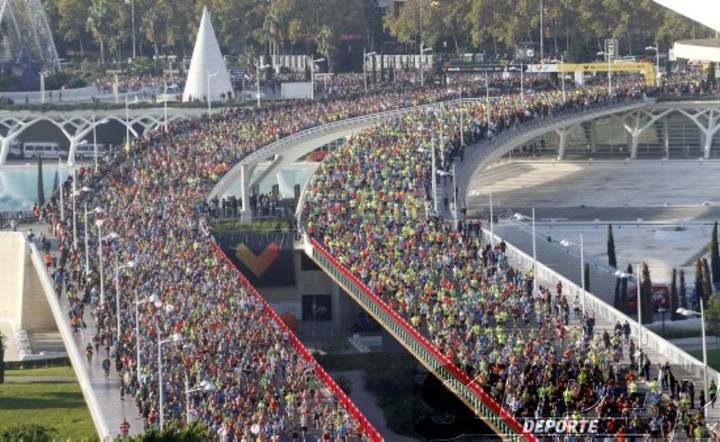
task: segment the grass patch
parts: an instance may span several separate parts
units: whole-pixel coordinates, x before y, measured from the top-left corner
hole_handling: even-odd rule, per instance
[[[5,375],[11,377],[69,377],[76,378],[73,368],[70,366],[59,366],[57,367],[50,367],[30,369],[20,369],[6,370]]]
[[[70,440],[75,441],[88,440],[96,440],[96,433],[88,410],[78,383],[6,383],[0,385],[0,431],[14,426],[18,424],[37,424],[54,430],[53,435],[56,440]]]

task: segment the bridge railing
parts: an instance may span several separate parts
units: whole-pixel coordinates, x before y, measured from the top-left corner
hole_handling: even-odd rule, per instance
[[[537,441],[537,437],[523,429],[522,425],[479,385],[444,355],[437,348],[380,298],[365,284],[355,276],[325,249],[316,239],[305,236],[304,240],[306,253],[354,299],[429,370],[435,375],[475,413],[491,427],[505,440],[518,440]]]
[[[596,319],[603,319],[611,323],[619,322],[623,324],[627,321],[630,325],[632,334],[640,338],[639,349],[652,349],[664,357],[666,361],[652,361],[656,363],[668,362],[683,369],[690,374],[699,378],[703,378],[705,368],[703,363],[672,343],[653,332],[646,327],[642,327],[635,319],[616,309],[591,293],[586,291],[584,297],[586,310],[594,313]],[[575,283],[544,264],[538,260],[536,279],[554,282],[558,281],[562,283],[563,291],[571,299],[577,299],[582,305],[583,295],[583,289]],[[507,256],[521,267],[526,268],[532,268],[534,261],[532,257],[510,243],[505,243]],[[720,383],[720,373],[708,366],[708,382],[714,379],[716,383]],[[489,242],[491,235],[496,244],[504,240],[496,234],[492,235],[487,229],[483,229],[484,238]]]
[[[289,328],[282,319],[265,300],[251,283],[247,279],[235,266],[227,255],[214,240],[212,244],[216,254],[225,264],[234,270],[241,285],[248,289],[255,298],[263,307],[264,312],[282,332],[287,334],[289,340],[294,349],[297,351],[301,358],[312,365],[316,372],[320,381],[335,395],[348,412],[359,424],[362,431],[368,438],[371,442],[380,442],[384,439],[357,407],[323,368],[299,339]]]

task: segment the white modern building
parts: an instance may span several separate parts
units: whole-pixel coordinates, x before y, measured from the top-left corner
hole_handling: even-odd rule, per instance
[[[202,101],[206,99],[216,101],[228,96],[233,90],[229,73],[226,67],[210,18],[210,14],[206,6],[203,11],[199,28],[183,95],[183,102],[192,101],[198,99]]]
[[[655,0],[655,2],[689,18],[713,30],[717,33],[720,32],[720,0]],[[683,59],[720,62],[720,40],[716,39],[692,40],[688,40],[675,42],[673,49],[675,57]]]

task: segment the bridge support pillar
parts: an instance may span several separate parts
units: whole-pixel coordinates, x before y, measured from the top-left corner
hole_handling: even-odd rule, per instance
[[[241,204],[242,202],[241,219],[241,223],[250,223],[252,220],[252,213],[250,205],[250,182],[253,170],[249,165],[243,164],[240,169],[241,193]]]
[[[558,155],[557,159],[562,161],[565,157],[565,153],[567,148],[569,128],[557,129],[556,132],[559,136]]]
[[[639,146],[639,140],[640,134],[639,132],[635,132],[630,134],[630,158],[633,159],[637,159],[638,150]]]
[[[10,149],[10,146],[14,138],[12,137],[8,137],[6,138],[2,138],[0,141],[0,165],[4,165],[6,163],[8,154]]]
[[[663,129],[663,137],[664,141],[665,157],[670,160],[670,153],[669,132],[669,124],[667,116],[664,120]]]
[[[590,122],[590,137],[591,153],[596,153],[597,151],[598,146],[597,125],[595,121],[591,121],[593,122]]]

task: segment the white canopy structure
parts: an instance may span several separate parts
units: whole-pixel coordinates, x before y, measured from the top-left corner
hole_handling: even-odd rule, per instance
[[[226,96],[233,91],[229,75],[212,26],[208,10],[206,6],[203,11],[184,91],[183,98],[185,102],[197,99],[203,100],[207,97],[211,100],[216,101],[221,99],[221,95]]]
[[[0,0],[0,63],[19,63],[24,56],[29,56],[31,61],[40,63],[44,69],[60,69],[59,60],[51,31],[42,5],[40,0]]]
[[[720,0],[655,0],[655,2],[707,27],[708,27],[716,32],[720,32]],[[692,40],[678,41],[674,43],[673,50],[675,57],[683,59],[694,60],[698,60],[708,62],[720,62],[720,40],[716,39]]]

